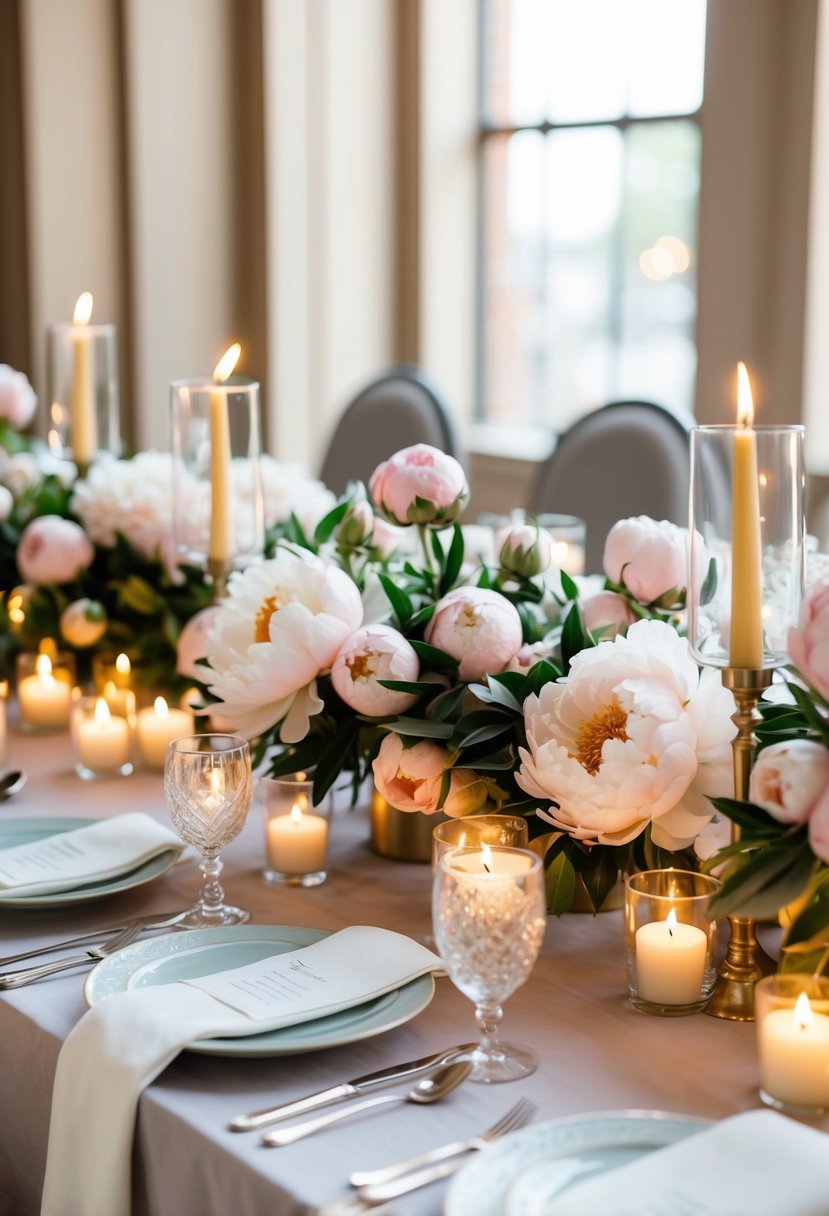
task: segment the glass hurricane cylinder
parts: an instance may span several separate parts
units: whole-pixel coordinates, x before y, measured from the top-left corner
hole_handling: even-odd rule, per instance
[[[688,593],[688,636],[696,658],[705,665],[743,669],[769,669],[785,663],[787,628],[797,622],[803,591],[805,553],[803,427],[711,425],[694,428],[691,433],[690,562]],[[752,633],[752,616],[757,618],[756,643],[746,644],[746,630]]]
[[[47,384],[49,397],[48,442],[55,455],[69,455],[83,471],[100,451],[119,456],[121,451],[118,366],[116,328],[113,324],[80,324],[60,323],[50,326],[47,336]]]
[[[221,384],[208,378],[173,381],[170,392],[172,446],[174,461],[173,492],[173,523],[176,548],[182,562],[204,568],[219,581],[233,568],[241,568],[261,557],[264,546],[263,500],[260,463],[261,439],[259,383],[234,376]]]
[[[829,1111],[829,979],[815,975],[792,973],[769,976],[759,982],[756,989],[756,1016],[760,1079],[760,1097],[765,1104],[799,1117],[813,1117]]]

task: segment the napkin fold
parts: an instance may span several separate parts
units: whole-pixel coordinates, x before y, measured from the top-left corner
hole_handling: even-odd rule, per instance
[[[106,999],[87,1012],[66,1038],[59,1056],[53,1094],[42,1216],[129,1216],[131,1196],[130,1166],[137,1103],[143,1089],[193,1040],[218,1036],[245,1036],[305,1021],[374,999],[419,976],[443,969],[440,958],[413,940],[393,931],[354,925],[305,948],[201,979],[126,991]]]
[[[153,857],[172,850],[180,854],[184,848],[182,841],[171,831],[143,812],[131,812],[114,816],[70,831],[57,833],[36,841],[18,845],[0,851],[0,893],[23,897],[69,891],[92,882],[101,881],[128,873]]]
[[[653,1152],[629,1164],[575,1185],[545,1205],[543,1216],[679,1216],[826,1216],[829,1211],[829,1135],[770,1110],[757,1110],[734,1116],[675,1144]]]

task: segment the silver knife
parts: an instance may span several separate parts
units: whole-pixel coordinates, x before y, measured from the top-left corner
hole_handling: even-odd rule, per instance
[[[125,929],[128,921],[119,924],[101,927],[70,939],[66,939],[8,956],[0,958],[0,968],[45,954],[106,938]],[[142,931],[154,928],[163,928],[173,923],[182,914],[177,911],[149,915],[141,919]]]
[[[240,1132],[255,1130],[284,1119],[339,1102],[355,1095],[365,1093],[389,1083],[427,1072],[474,1050],[476,1044],[468,1043],[449,1048],[437,1053],[420,1059],[367,1074],[286,1104],[247,1114],[234,1116],[228,1124],[230,1130]]]

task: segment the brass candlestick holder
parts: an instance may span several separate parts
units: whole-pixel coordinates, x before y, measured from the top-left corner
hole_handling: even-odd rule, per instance
[[[775,963],[763,950],[756,936],[755,921],[747,917],[729,917],[730,935],[725,958],[720,966],[716,986],[705,1012],[713,1016],[731,1020],[754,1021],[754,987],[761,978],[776,971]],[[745,801],[749,795],[749,779],[756,746],[754,728],[760,717],[757,706],[764,691],[772,683],[773,669],[752,669],[724,668],[721,673],[723,685],[731,690],[738,707],[732,718],[738,731],[732,743],[734,774],[734,797]],[[732,825],[732,840],[738,839],[739,827]]]
[[[206,563],[207,573],[212,585],[211,603],[216,604],[227,595],[227,587],[229,576],[232,570],[232,561],[228,559],[219,559],[208,557]]]

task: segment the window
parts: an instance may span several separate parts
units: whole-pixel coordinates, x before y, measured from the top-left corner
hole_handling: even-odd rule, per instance
[[[696,368],[694,333],[696,309],[695,257],[701,144],[699,117],[702,104],[706,0],[482,0],[480,281],[477,411],[482,420],[565,429],[577,416],[612,399],[643,398],[691,410]]]

